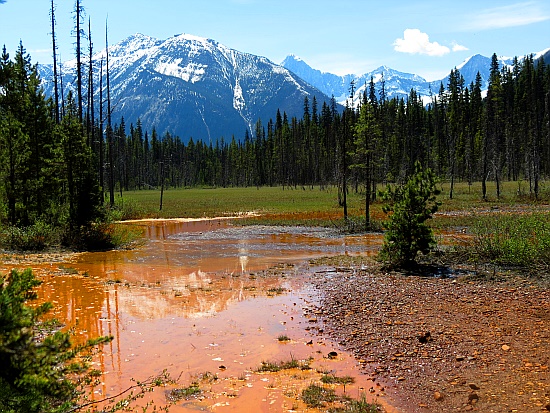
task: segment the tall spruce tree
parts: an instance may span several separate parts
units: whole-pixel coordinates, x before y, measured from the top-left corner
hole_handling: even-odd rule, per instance
[[[55,7],[54,2],[55,1],[51,0],[51,8],[50,15],[51,13],[52,41],[52,45],[53,53],[52,51],[53,61],[53,70],[54,92],[54,99],[55,107],[54,105],[55,117],[55,122],[58,124],[60,121],[59,91],[57,67],[57,47],[55,31],[56,20],[55,19]]]
[[[71,232],[76,231],[76,235],[80,237],[80,232],[88,230],[93,221],[101,218],[99,188],[92,160],[93,156],[86,137],[83,133],[82,124],[78,118],[78,110],[71,93],[69,93],[65,110],[65,114],[57,130],[61,144],[64,173],[67,189],[67,197],[69,216],[69,224]]]
[[[365,230],[369,230],[370,226],[370,215],[371,195],[373,176],[373,163],[374,149],[381,136],[377,112],[376,99],[371,95],[369,99],[364,99],[359,112],[359,116],[355,128],[355,162],[352,167],[362,170],[365,178]]]
[[[82,124],[83,118],[83,106],[82,63],[82,57],[81,40],[83,33],[81,26],[81,21],[84,13],[84,9],[81,5],[81,0],[76,0],[74,14],[75,12],[75,30],[76,40],[75,51],[77,64],[76,68],[77,72],[77,92],[78,114],[78,118]]]
[[[502,88],[500,67],[497,55],[493,54],[491,61],[490,75],[486,103],[486,136],[487,142],[485,148],[488,152],[486,155],[495,181],[497,198],[500,198],[501,193],[502,151],[504,147],[503,137]],[[486,198],[486,192],[482,195]]]

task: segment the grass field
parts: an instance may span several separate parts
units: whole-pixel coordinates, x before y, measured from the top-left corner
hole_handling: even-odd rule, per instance
[[[318,187],[291,189],[279,187],[247,187],[249,188],[173,189],[164,191],[162,212],[159,210],[160,202],[160,190],[148,190],[124,192],[122,198],[117,194],[117,203],[123,212],[123,219],[138,218],[166,218],[187,217],[191,218],[225,216],[230,216],[250,212],[276,219],[285,216],[299,220],[310,218],[315,219],[337,219],[343,217],[343,209],[338,204],[337,188],[333,187],[322,189]],[[443,212],[469,210],[479,208],[495,208],[514,205],[536,205],[548,200],[548,194],[543,192],[543,200],[535,204],[529,196],[528,183],[504,182],[501,198],[496,200],[494,183],[490,182],[488,186],[488,201],[481,199],[481,183],[476,183],[471,186],[461,183],[455,185],[453,199],[449,200],[449,183],[441,183],[442,193],[439,198],[443,202],[439,210]],[[364,217],[364,194],[350,191],[348,198],[348,209],[350,217]],[[376,202],[371,207],[371,215],[376,219],[383,218],[380,202]]]
[[[160,200],[160,191],[139,191],[125,192],[122,199],[118,198],[117,203],[123,211],[122,219],[151,217],[158,218],[167,218],[186,217],[190,218],[228,216],[233,216],[251,212],[275,220],[286,217],[290,220],[318,219],[337,219],[342,217],[343,209],[339,207],[337,191],[334,187],[322,190],[318,187],[302,189],[291,189],[279,187],[251,187],[247,188],[181,189],[173,189],[164,192],[162,212],[159,210]],[[350,194],[349,199],[349,210],[355,215],[360,215],[362,199],[359,194]]]

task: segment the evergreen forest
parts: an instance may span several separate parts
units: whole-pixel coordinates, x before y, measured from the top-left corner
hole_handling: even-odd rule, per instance
[[[488,90],[483,92],[480,74],[471,85],[466,85],[458,69],[451,70],[447,85],[442,84],[427,105],[413,89],[406,98],[386,99],[383,80],[375,85],[372,78],[361,99],[342,108],[333,99],[319,107],[316,97],[304,98],[302,118],[290,117],[279,111],[270,119],[258,119],[252,134],[209,142],[159,134],[141,123],[126,125],[123,118],[112,124],[108,85],[99,85],[106,99],[96,102],[77,93],[68,93],[60,108],[59,99],[44,96],[37,70],[21,43],[12,60],[4,47],[0,62],[0,216],[3,227],[62,227],[70,245],[76,233],[89,232],[93,222],[101,222],[107,208],[115,206],[115,194],[138,189],[189,187],[281,186],[286,187],[337,186],[345,216],[345,197],[348,190],[364,192],[368,200],[376,198],[376,185],[402,181],[412,174],[416,162],[434,171],[439,179],[449,182],[451,199],[455,182],[482,182],[480,198],[499,197],[502,181],[526,181],[525,192],[535,199],[541,197],[541,181],[550,174],[550,67],[541,59],[535,62],[532,56],[516,59],[513,67],[501,67],[493,54]],[[496,194],[487,194],[487,180],[496,182]],[[351,84],[349,92],[353,95],[356,85]]]

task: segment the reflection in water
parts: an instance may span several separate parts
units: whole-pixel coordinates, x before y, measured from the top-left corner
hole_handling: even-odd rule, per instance
[[[264,360],[313,357],[326,352],[326,344],[320,339],[314,342],[306,331],[312,324],[302,311],[312,293],[305,288],[304,278],[292,272],[285,274],[265,271],[275,264],[334,254],[360,254],[381,243],[377,237],[342,237],[324,229],[260,227],[233,227],[230,222],[221,220],[205,222],[156,222],[142,227],[149,240],[138,250],[81,254],[70,264],[79,274],[70,274],[60,269],[51,270],[50,266],[35,269],[44,281],[39,296],[55,305],[56,316],[75,329],[77,336],[83,339],[112,334],[115,338],[100,355],[97,362],[104,375],[102,387],[95,390],[98,398],[115,394],[131,384],[130,378],[145,378],[166,368],[176,375],[183,373],[184,381],[206,370],[218,374],[221,379],[220,384],[248,396],[229,402],[235,408],[250,412],[250,403],[262,403],[273,396],[273,411],[282,411],[283,395],[267,387],[264,378],[248,378],[245,384],[228,384],[227,380],[247,374]],[[293,337],[293,343],[286,345],[279,344],[276,337],[283,333]],[[186,403],[170,410],[176,412],[195,411],[197,407]],[[271,297],[265,294],[269,291],[289,291],[282,295]]]

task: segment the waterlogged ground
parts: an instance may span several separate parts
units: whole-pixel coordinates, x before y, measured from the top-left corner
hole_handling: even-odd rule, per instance
[[[113,334],[114,339],[94,362],[103,373],[102,384],[93,390],[96,400],[115,395],[132,384],[131,379],[143,380],[166,369],[178,380],[177,386],[155,391],[153,401],[161,407],[169,400],[176,402],[170,411],[179,413],[195,411],[248,412],[317,411],[306,407],[300,397],[303,388],[312,383],[318,383],[324,373],[353,377],[356,383],[345,385],[331,385],[335,390],[355,398],[365,393],[370,399],[385,403],[384,386],[359,373],[359,363],[322,335],[323,328],[319,318],[317,291],[310,286],[310,276],[313,270],[319,275],[334,270],[312,269],[303,264],[307,259],[330,255],[348,255],[367,254],[381,244],[378,237],[344,237],[324,229],[233,226],[230,220],[192,221],[173,220],[132,223],[143,229],[147,242],[136,250],[78,254],[69,260],[62,256],[33,257],[32,262],[3,262],[2,273],[15,266],[31,266],[44,282],[40,292],[41,298],[54,304],[56,316],[74,330],[78,339]],[[257,373],[264,361],[282,362],[294,359],[305,362],[312,369],[295,369],[274,373]],[[193,385],[200,389],[196,394],[179,400],[172,391]]]
[[[56,305],[56,314],[81,339],[109,334],[115,337],[96,360],[96,365],[104,372],[101,385],[94,389],[96,400],[115,395],[132,384],[131,379],[143,380],[166,369],[179,380],[177,385],[154,391],[153,398],[158,407],[173,400],[172,412],[318,412],[300,400],[304,387],[319,383],[324,373],[354,377],[355,383],[324,385],[340,393],[356,398],[363,394],[389,412],[439,412],[472,411],[503,413],[507,412],[550,412],[550,299],[547,274],[524,276],[492,267],[461,267],[440,272],[431,267],[418,276],[385,272],[372,261],[364,265],[355,256],[367,256],[380,247],[380,236],[344,237],[324,229],[261,227],[238,227],[228,220],[184,221],[180,220],[135,222],[143,231],[146,242],[136,250],[76,255],[51,254],[28,257],[4,257],[0,271],[31,266],[45,282],[39,294]],[[297,360],[310,369],[295,368],[276,373],[258,373],[263,362],[286,362]],[[473,242],[465,231],[440,234],[440,244]],[[313,259],[338,254],[338,258],[317,261]],[[324,262],[322,267],[306,262]]]

